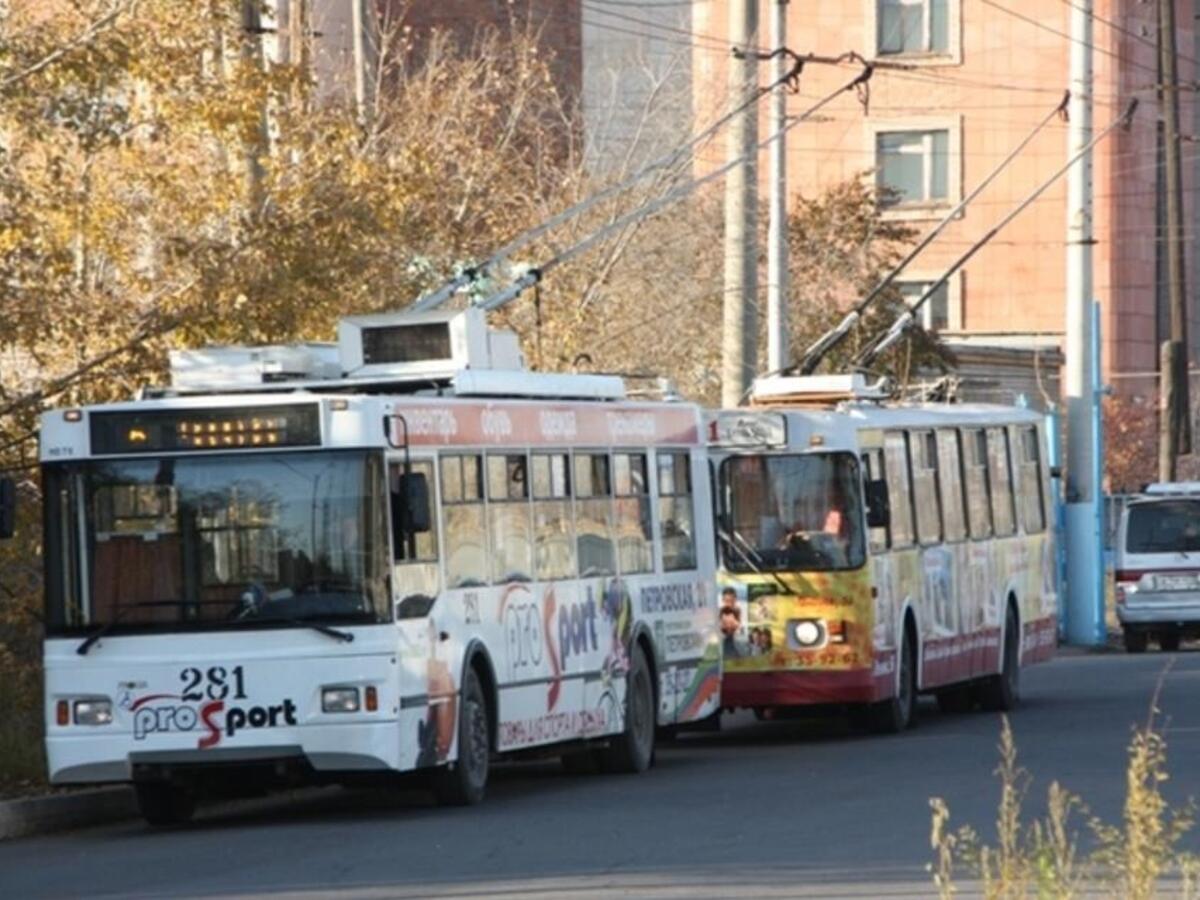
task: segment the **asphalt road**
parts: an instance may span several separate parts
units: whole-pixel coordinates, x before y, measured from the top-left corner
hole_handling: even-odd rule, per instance
[[[475,809],[439,809],[419,792],[332,790],[300,800],[279,800],[248,811],[204,814],[186,830],[155,831],[137,822],[0,844],[0,896],[11,898],[71,897],[488,897],[642,897],[929,896],[929,796],[945,797],[955,820],[987,832],[995,818],[997,715],[943,715],[926,702],[916,730],[888,738],[859,735],[838,721],[757,723],[745,716],[728,717],[721,733],[690,735],[659,751],[657,767],[644,776],[569,776],[549,761],[499,767],[487,803]],[[1119,817],[1126,746],[1134,723],[1144,721],[1168,657],[1152,653],[1139,657],[1111,654],[1067,656],[1024,672],[1022,708],[1011,717],[1023,762],[1033,777],[1028,810],[1040,811],[1048,782],[1057,778],[1109,821]],[[1200,652],[1183,652],[1166,675],[1159,705],[1166,719],[1172,775],[1167,791],[1177,800],[1200,793]],[[1186,843],[1200,852],[1200,836],[1193,832]]]

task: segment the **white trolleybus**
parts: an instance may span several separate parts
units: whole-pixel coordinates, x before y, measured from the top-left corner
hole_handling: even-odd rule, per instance
[[[1008,709],[1017,701],[1020,666],[1050,657],[1055,646],[1057,599],[1049,479],[1041,415],[1004,406],[892,403],[855,376],[770,377],[755,384],[753,411],[712,415],[709,422],[717,480],[721,607],[724,656],[723,704],[770,716],[795,707],[847,704],[867,713],[880,730],[897,731],[912,723],[917,692],[935,693],[945,709],[965,709],[978,702],[989,708]]]
[[[496,755],[551,748],[568,762],[620,771],[644,771],[653,760],[655,730],[707,717],[718,709],[720,668],[710,491],[700,409],[690,404],[628,401],[618,377],[536,374],[522,369],[515,334],[488,330],[481,311],[446,315],[360,317],[341,322],[338,345],[187,351],[172,354],[172,385],[129,402],[50,412],[42,420],[47,596],[45,659],[48,764],[53,783],[133,782],[144,817],[157,824],[185,820],[209,785],[280,778],[325,781],[425,769],[444,803],[477,803]]]

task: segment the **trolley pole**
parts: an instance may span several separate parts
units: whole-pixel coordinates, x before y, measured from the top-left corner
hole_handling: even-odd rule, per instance
[[[727,157],[731,161],[745,156],[745,161],[731,170],[725,180],[723,333],[722,338],[722,405],[729,408],[739,406],[749,390],[754,373],[757,337],[757,243],[756,239],[757,185],[757,107],[751,103],[731,120],[728,133]],[[757,0],[732,0],[729,4],[729,33],[734,52],[729,64],[729,101],[733,109],[745,102],[757,86],[757,52],[750,46],[757,36]]]
[[[1096,426],[1096,361],[1093,343],[1093,272],[1092,154],[1088,152],[1073,166],[1067,176],[1066,379],[1067,458],[1065,496],[1066,505],[1067,595],[1066,639],[1071,644],[1094,645],[1106,640],[1102,588],[1101,508],[1096,467],[1100,451]],[[1092,66],[1092,0],[1076,0],[1071,9],[1070,83],[1068,156],[1079,152],[1092,138],[1093,71]]]
[[[770,129],[775,138],[770,148],[769,165],[769,182],[770,186],[768,240],[767,281],[768,320],[767,334],[768,371],[777,372],[790,363],[788,319],[788,298],[787,189],[786,162],[786,90],[783,82],[788,63],[780,51],[786,46],[787,13],[789,0],[773,0],[771,33],[772,49],[778,53],[772,60],[770,76],[776,85],[772,92],[770,111]]]

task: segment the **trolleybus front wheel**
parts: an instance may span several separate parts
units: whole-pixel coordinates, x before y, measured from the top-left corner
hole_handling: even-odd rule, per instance
[[[870,722],[872,729],[879,733],[899,733],[912,726],[915,717],[916,695],[916,654],[910,628],[906,627],[898,660],[899,670],[896,696],[876,704],[870,710]]]
[[[473,668],[468,667],[464,678],[458,726],[458,760],[433,775],[433,787],[437,800],[444,805],[472,805],[480,803],[485,795],[490,763],[490,727],[488,709],[478,676]]]

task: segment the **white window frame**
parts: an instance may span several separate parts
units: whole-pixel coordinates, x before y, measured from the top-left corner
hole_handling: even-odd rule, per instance
[[[879,43],[879,0],[864,0],[866,35],[865,44],[872,58],[883,60],[901,60],[907,64],[922,66],[962,65],[962,0],[947,0],[947,50],[906,53],[881,53]],[[928,42],[930,8],[927,0],[919,0],[925,8],[923,18]]]
[[[959,270],[947,280],[947,324],[941,333],[963,331],[962,287],[963,271]],[[896,279],[896,285],[911,283],[931,283],[940,279],[944,271],[920,270],[905,271],[904,276]],[[927,303],[919,312],[917,318],[922,327],[931,330],[931,308]]]
[[[869,175],[871,187],[876,184],[878,167],[877,140],[879,135],[892,132],[913,131],[929,132],[941,130],[947,132],[947,197],[934,200],[903,203],[881,209],[883,219],[920,220],[941,219],[950,207],[956,205],[962,198],[962,115],[932,117],[922,116],[899,119],[868,119],[865,124],[865,141],[868,158],[873,162]]]

